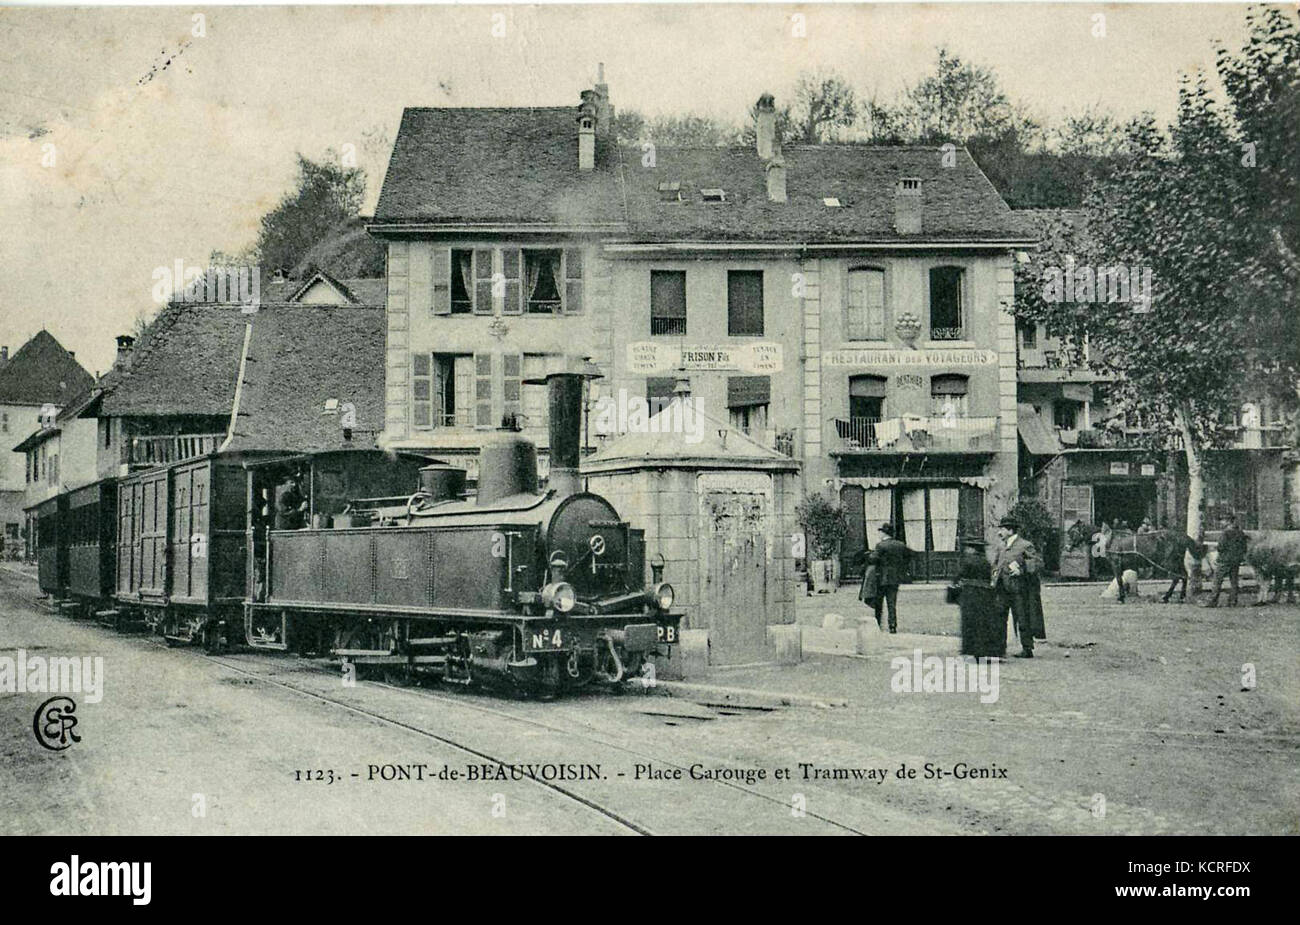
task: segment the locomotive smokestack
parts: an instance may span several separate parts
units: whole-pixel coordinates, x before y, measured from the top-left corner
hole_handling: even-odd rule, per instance
[[[581,490],[579,471],[581,451],[583,400],[583,382],[587,379],[600,378],[602,374],[592,365],[584,362],[563,371],[549,374],[543,379],[527,380],[528,384],[546,384],[548,391],[549,447],[549,487],[561,495],[572,494]]]

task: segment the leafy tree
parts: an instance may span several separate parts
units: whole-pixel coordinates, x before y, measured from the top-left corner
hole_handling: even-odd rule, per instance
[[[1296,272],[1286,253],[1295,253],[1296,222],[1295,95],[1300,85],[1300,50],[1294,21],[1264,12],[1251,17],[1248,44],[1238,55],[1222,52],[1218,66],[1232,101],[1232,112],[1221,111],[1203,75],[1182,82],[1177,120],[1167,134],[1148,115],[1129,125],[1127,145],[1113,176],[1093,188],[1085,203],[1083,229],[1062,220],[1044,231],[1036,259],[1018,268],[1017,315],[1046,324],[1048,334],[1068,338],[1075,361],[1118,377],[1111,395],[1154,427],[1153,441],[1161,445],[1180,439],[1189,474],[1188,533],[1195,536],[1201,525],[1206,450],[1231,441],[1237,408],[1280,379],[1294,400],[1297,372]],[[1115,299],[1097,289],[1068,301],[1033,269],[1056,268],[1058,279],[1072,268],[1077,286],[1088,279],[1083,267],[1151,268],[1153,296],[1150,306]],[[1243,131],[1279,148],[1257,147],[1254,166],[1243,155]]]
[[[792,106],[786,111],[790,129],[799,143],[814,144],[837,139],[839,133],[853,125],[858,118],[859,108],[854,90],[844,78],[833,72],[802,73],[796,82]]]
[[[948,142],[964,144],[976,138],[998,138],[1015,131],[1026,142],[1036,135],[1040,127],[1023,106],[1012,103],[1003,90],[994,70],[964,60],[944,47],[939,47],[934,72],[906,90],[893,120],[905,127],[905,136],[924,145]]]
[[[646,123],[642,137],[658,146],[675,147],[704,147],[726,145],[737,133],[736,127],[706,115],[687,114],[683,115],[664,115],[653,117]]]
[[[293,191],[287,194],[273,210],[262,218],[254,253],[264,270],[288,269],[298,264],[310,249],[336,228],[357,216],[364,196],[366,179],[362,168],[341,166],[336,152],[330,151],[324,160],[317,162],[298,154],[298,177]]]
[[[795,512],[797,521],[805,536],[807,553],[810,560],[823,560],[833,558],[848,529],[847,518],[841,506],[819,493],[807,494],[797,505]]]

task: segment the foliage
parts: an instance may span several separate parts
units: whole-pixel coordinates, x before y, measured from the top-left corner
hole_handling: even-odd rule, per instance
[[[324,160],[317,162],[298,154],[298,177],[294,190],[286,195],[272,211],[263,217],[254,252],[259,263],[267,272],[295,267],[312,248],[332,231],[357,216],[364,196],[366,179],[362,168],[342,166],[333,151]]]
[[[858,117],[858,106],[854,90],[842,76],[830,71],[803,72],[796,83],[792,105],[787,112],[790,129],[798,143],[814,144],[837,139],[839,132],[852,126]]]
[[[810,560],[821,560],[833,558],[848,529],[847,518],[839,504],[818,493],[805,495],[796,507],[796,519],[805,536]]]
[[[1019,533],[1031,541],[1041,552],[1045,550],[1050,539],[1056,530],[1054,518],[1045,504],[1036,498],[1023,498],[1010,508],[1008,514],[1016,518],[1020,525]]]
[[[1300,361],[1296,252],[1297,248],[1297,94],[1300,90],[1300,37],[1294,19],[1271,9],[1250,13],[1247,46],[1237,55],[1221,51],[1218,67],[1232,104],[1228,112],[1219,106],[1204,74],[1182,81],[1176,123],[1163,132],[1148,115],[1133,121],[1113,173],[1093,187],[1085,201],[1082,228],[1062,217],[1045,229],[1035,259],[1017,268],[1017,316],[1045,324],[1049,336],[1065,337],[1077,357],[1088,344],[1086,363],[1097,371],[1118,378],[1110,396],[1122,407],[1136,412],[1154,428],[1150,439],[1164,446],[1177,436],[1187,453],[1190,487],[1188,534],[1199,528],[1203,451],[1233,439],[1236,409],[1268,390],[1294,402]],[[1074,265],[1076,278],[1084,268],[1120,266],[1151,269],[1153,296],[1149,311],[1099,294],[1069,302],[1049,300],[1042,273],[1049,266],[1066,270]]]

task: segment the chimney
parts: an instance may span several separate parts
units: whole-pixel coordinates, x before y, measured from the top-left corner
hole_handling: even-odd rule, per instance
[[[763,160],[769,160],[775,155],[775,137],[776,119],[774,99],[773,95],[765,92],[756,103],[756,144],[758,157]]]
[[[595,130],[598,117],[597,94],[595,90],[584,90],[581,95],[582,101],[578,109],[578,133],[579,167],[580,171],[591,171],[595,167]]]
[[[779,151],[774,158],[768,161],[765,168],[768,197],[770,201],[783,203],[787,201],[786,177],[787,173],[784,160]]]
[[[598,64],[598,73],[595,87],[597,114],[596,133],[603,137],[613,134],[614,110],[610,100],[609,86],[605,83],[604,67],[603,62]]]
[[[922,230],[922,201],[921,180],[917,178],[901,178],[896,188],[894,201],[895,211],[895,230],[900,234],[919,234]]]
[[[117,354],[114,365],[123,368],[129,367],[135,341],[134,336],[123,334],[116,337]]]
[[[544,379],[524,380],[528,384],[546,384],[548,393],[548,441],[549,463],[548,486],[560,496],[565,496],[582,490],[579,473],[582,441],[583,403],[583,381],[602,377],[600,371],[590,363],[584,361],[579,363],[571,363],[565,371],[548,374]]]

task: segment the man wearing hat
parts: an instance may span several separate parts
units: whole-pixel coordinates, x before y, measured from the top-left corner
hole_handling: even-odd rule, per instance
[[[1008,610],[1012,613],[1023,650],[1014,657],[1033,658],[1034,638],[1045,639],[1045,628],[1042,610],[1039,577],[1043,563],[1041,556],[1033,544],[1019,535],[1020,525],[1015,517],[1008,515],[999,522],[998,533],[1000,540],[996,552],[992,581],[1000,621],[1005,621]]]
[[[897,601],[898,587],[907,574],[910,551],[906,545],[895,538],[895,529],[888,522],[879,528],[881,538],[867,560],[876,567],[878,592],[874,602],[875,616],[878,624],[883,630],[882,619],[884,607],[887,601],[889,618],[889,632],[897,633]]]

